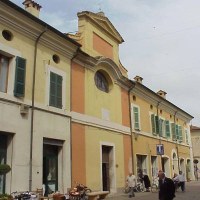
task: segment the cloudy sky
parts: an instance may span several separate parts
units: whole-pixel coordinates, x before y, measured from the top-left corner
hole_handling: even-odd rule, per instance
[[[171,102],[187,112],[193,116],[192,124],[200,127],[200,66],[200,1],[198,0],[107,0],[37,0],[36,2],[42,5],[40,16],[42,20],[53,26],[62,32],[73,32],[77,31],[77,12],[88,10],[94,12],[103,11],[119,32],[125,41],[120,47],[120,59],[123,65],[127,68],[130,80],[137,75],[143,77],[143,84],[155,92],[161,89],[167,92],[167,99]],[[10,0],[23,8],[23,0]]]

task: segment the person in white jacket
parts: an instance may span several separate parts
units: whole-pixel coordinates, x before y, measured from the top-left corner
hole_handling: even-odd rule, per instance
[[[135,187],[137,182],[136,181],[136,176],[132,174],[134,173],[130,172],[126,179],[126,181],[128,185],[129,189],[130,187],[129,198],[134,197],[135,197],[134,190]]]
[[[177,175],[177,176],[173,178],[174,182],[178,182],[178,187],[181,187],[182,192],[186,191],[185,190],[185,183],[186,179],[185,178],[185,174],[181,171],[179,171],[179,175]]]
[[[180,188],[181,187],[182,192],[186,191],[185,190],[185,174],[181,171],[180,170],[178,177],[179,183]]]

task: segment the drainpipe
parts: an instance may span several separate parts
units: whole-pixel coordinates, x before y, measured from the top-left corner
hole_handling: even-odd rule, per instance
[[[77,57],[79,51],[79,47],[78,47],[71,60],[71,64],[70,77],[70,114],[72,111],[72,64],[73,60]],[[70,167],[71,169],[70,168],[71,172],[71,188],[72,186],[72,127],[71,123],[72,124],[71,120],[72,122],[72,117],[70,117]]]
[[[130,89],[128,91],[129,105],[129,113],[130,127],[130,133],[131,147],[131,151],[132,165],[132,171],[134,174],[134,162],[133,147],[133,131],[132,127],[131,112],[131,107],[130,94],[133,88],[135,88],[135,84],[136,86],[135,82],[134,85],[130,87]]]
[[[156,108],[157,108],[157,115],[158,123],[157,121],[158,128],[159,140],[159,144],[161,144],[161,138],[160,133],[160,129],[159,116],[159,109],[158,109],[160,104],[161,104],[162,101],[158,101]],[[162,170],[163,171],[164,170],[162,164],[162,155],[160,155],[161,171]]]
[[[176,143],[177,156],[178,162],[178,170],[180,171],[179,157],[178,143],[177,138],[176,136],[176,141],[175,139]],[[175,133],[175,137],[176,135],[176,116],[178,111],[175,111],[174,118],[174,123],[175,131],[174,129]]]
[[[37,55],[37,51],[38,43],[43,34],[47,31],[47,26],[44,31],[40,33],[40,34],[37,38],[35,42],[34,58],[33,73],[32,90],[32,97],[31,114],[31,125],[30,142],[30,155],[29,172],[29,191],[33,190],[32,189],[32,164],[33,148],[33,132],[34,116],[35,100],[35,85],[36,69]]]

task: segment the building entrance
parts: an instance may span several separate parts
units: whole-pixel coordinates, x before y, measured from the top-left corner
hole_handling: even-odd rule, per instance
[[[1,135],[0,133],[0,164],[6,164],[7,150],[7,136],[5,135]],[[6,179],[5,175],[0,175],[0,194],[1,194],[5,193],[5,189]]]
[[[45,186],[45,195],[47,195],[58,190],[58,146],[45,144],[43,146],[43,183]]]

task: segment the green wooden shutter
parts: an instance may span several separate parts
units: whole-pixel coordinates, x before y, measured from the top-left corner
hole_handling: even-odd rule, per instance
[[[151,114],[151,120],[152,132],[153,134],[156,133],[156,129],[155,120],[155,115],[153,114]]]
[[[171,123],[171,127],[172,139],[175,140],[176,140],[176,134],[175,127],[175,123]]]
[[[183,141],[182,131],[182,127],[180,125],[179,128],[179,132],[178,130],[179,134],[178,132],[179,137],[179,141]]]
[[[137,130],[139,129],[139,111],[138,107],[133,107],[134,121],[134,129]]]
[[[175,129],[176,139],[179,140],[179,127],[176,123]]]
[[[62,76],[56,74],[52,72],[50,72],[50,92],[49,105],[52,106],[60,108],[62,108]]]
[[[164,137],[165,136],[163,130],[163,124],[164,120],[163,119],[159,119],[159,136]]]
[[[159,134],[159,117],[157,116],[155,116],[155,120],[156,128],[156,134]]]
[[[57,106],[58,108],[62,108],[62,80],[63,80],[62,76],[57,75]]]
[[[14,91],[14,96],[19,97],[24,97],[25,93],[25,82],[26,66],[26,61],[25,59],[20,57],[16,57],[16,67],[15,74]]]
[[[186,143],[186,144],[190,144],[189,143],[188,133],[186,129],[185,131]]]
[[[166,120],[165,123],[165,131],[166,137],[168,137],[169,139],[170,135],[170,124],[168,120]]]

